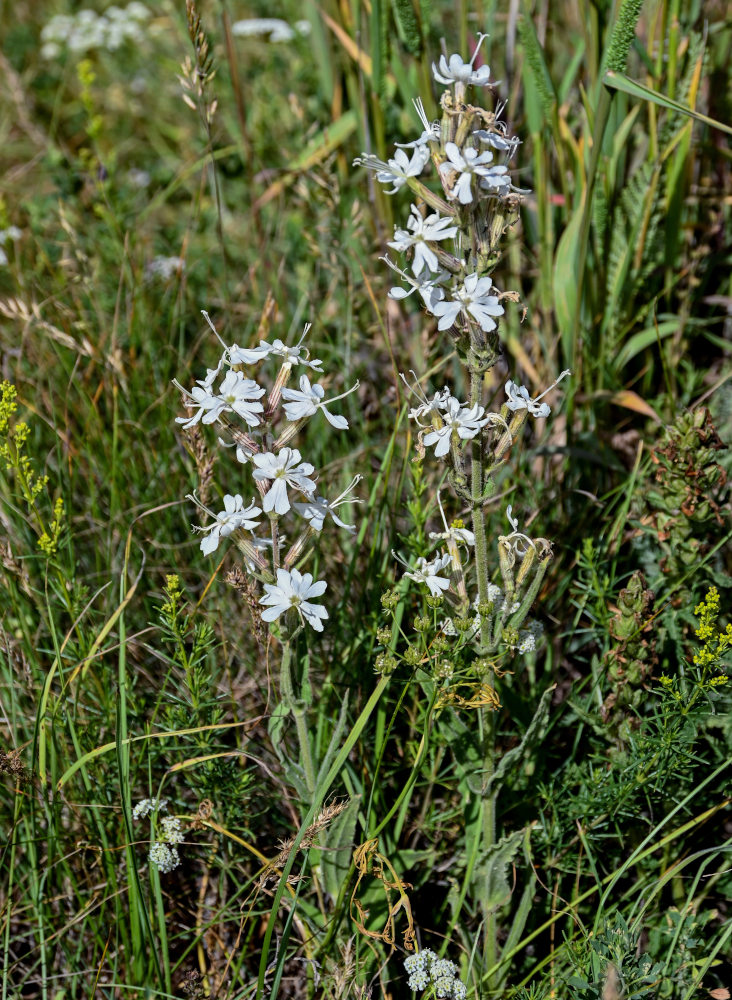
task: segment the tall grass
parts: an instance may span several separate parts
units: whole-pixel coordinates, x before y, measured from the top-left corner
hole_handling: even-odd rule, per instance
[[[16,408],[3,411],[0,667],[3,997],[409,997],[402,961],[410,940],[458,963],[471,997],[717,997],[729,986],[730,711],[723,637],[729,609],[730,284],[729,54],[732,37],[722,5],[670,0],[580,5],[285,2],[278,13],[311,26],[286,44],[236,34],[237,19],[274,13],[263,5],[201,4],[198,14],[215,73],[199,93],[185,4],[153,4],[140,42],[43,57],[40,30],[64,5],[16,3],[0,9],[0,228],[7,262],[0,267],[1,376],[17,388]],[[494,738],[504,790],[488,880],[495,895],[498,956],[491,969],[480,958],[484,902],[473,874],[482,864],[475,776],[481,767],[476,710],[441,705],[435,678],[403,657],[427,608],[399,572],[390,551],[419,556],[440,519],[432,501],[439,475],[416,458],[399,371],[461,386],[459,367],[418,307],[387,301],[388,277],[376,259],[406,206],[350,164],[363,149],[383,157],[420,130],[411,99],[422,94],[430,119],[439,114],[430,66],[442,50],[470,55],[479,31],[490,31],[486,55],[520,147],[517,185],[529,190],[496,273],[521,299],[500,325],[504,357],[485,382],[499,396],[509,371],[537,391],[571,367],[562,410],[512,450],[486,518],[493,537],[504,532],[507,502],[556,546],[537,604],[548,642],[499,680]],[[309,424],[300,447],[333,488],[364,474],[355,537],[320,549],[317,576],[330,580],[329,628],[300,648],[296,681],[316,782],[307,782],[293,718],[282,708],[279,650],[258,622],[256,598],[237,575],[233,549],[204,559],[190,530],[192,491],[216,504],[232,486],[211,442],[175,428],[181,405],[173,377],[188,386],[220,353],[199,310],[208,309],[227,343],[279,337],[292,344],[311,319],[311,352],[359,394],[340,401],[351,431],[338,437]],[[164,813],[134,819],[142,799],[165,799],[184,830],[180,866],[166,875],[148,860]],[[192,108],[182,101],[180,76],[193,81]]]

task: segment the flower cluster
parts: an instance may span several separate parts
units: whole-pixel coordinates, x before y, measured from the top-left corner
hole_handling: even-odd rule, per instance
[[[153,817],[153,829],[156,835],[149,852],[149,860],[161,873],[166,874],[178,867],[181,861],[177,846],[182,843],[184,838],[180,821],[176,816],[165,815],[168,803],[166,799],[153,799],[147,798],[140,801],[133,810],[133,817],[136,822],[149,816]]]
[[[175,276],[181,274],[185,267],[185,263],[184,259],[178,256],[157,256],[146,264],[145,269],[145,278],[147,282],[151,282],[157,278],[164,282],[168,282]]]
[[[510,182],[509,165],[519,141],[509,135],[497,115],[464,103],[467,86],[492,86],[488,66],[473,67],[483,35],[469,64],[456,54],[432,67],[436,81],[455,88],[442,95],[443,122],[429,123],[420,99],[414,102],[424,130],[418,139],[398,146],[392,159],[384,161],[366,152],[354,162],[373,171],[389,195],[407,187],[419,201],[411,206],[406,228],[396,227],[390,247],[410,256],[411,273],[399,269],[390,259],[384,258],[410,287],[395,286],[389,294],[394,298],[403,298],[418,290],[428,311],[438,319],[438,329],[449,330],[460,347],[478,346],[482,337],[469,336],[469,328],[475,324],[483,335],[493,333],[504,310],[502,300],[507,296],[496,288],[487,272],[496,262],[497,242],[516,212],[519,190]],[[420,178],[431,159],[442,187],[442,197],[428,188]],[[469,229],[475,238],[466,243],[464,236]]]
[[[328,610],[313,601],[326,591],[326,581],[315,581],[311,573],[302,573],[296,566],[307,554],[308,548],[323,529],[327,518],[351,534],[356,530],[336,513],[341,505],[359,501],[349,495],[360,479],[357,475],[346,490],[331,500],[320,493],[315,468],[289,443],[305,422],[321,413],[329,425],[338,430],[349,429],[346,418],[330,410],[333,403],[358,388],[359,382],[340,395],[326,396],[326,387],[313,379],[322,373],[322,361],[312,358],[304,343],[309,324],[298,343],[290,347],[278,339],[248,347],[221,343],[224,349],[218,363],[188,391],[175,381],[186,401],[188,414],[176,420],[184,429],[213,423],[231,442],[219,438],[220,444],[235,449],[236,460],[248,469],[257,498],[246,501],[241,493],[225,494],[220,512],[209,510],[194,496],[189,497],[210,517],[209,523],[193,529],[201,533],[200,549],[207,555],[216,551],[224,538],[231,538],[243,553],[248,569],[264,583],[262,620],[271,622],[292,611],[291,620],[306,623],[320,633]],[[259,366],[270,358],[281,365],[269,393],[257,380]],[[285,516],[301,525],[295,541],[283,555],[281,551],[285,541],[280,522]],[[296,389],[287,385],[296,366],[309,369],[299,377]],[[269,537],[258,533],[264,524],[269,526]],[[202,313],[218,338],[207,313]]]
[[[231,29],[233,35],[241,37],[258,36],[266,36],[268,41],[272,43],[287,42],[291,41],[299,35],[308,35],[311,30],[310,22],[306,20],[298,20],[292,26],[282,19],[270,18],[254,18],[239,20],[233,23]]]
[[[699,622],[696,634],[703,646],[693,655],[693,662],[696,667],[705,670],[711,667],[721,672],[725,670],[725,659],[732,648],[732,623],[728,623],[723,629],[718,623],[720,612],[720,601],[719,592],[716,586],[710,586],[705,599],[694,608],[694,614],[698,617]]]
[[[428,997],[443,998],[447,1000],[464,1000],[467,994],[467,989],[458,977],[458,967],[452,962],[445,959],[439,959],[435,953],[427,948],[407,957],[404,961],[405,970],[409,973],[408,985],[411,990],[420,992],[430,990]]]
[[[519,611],[521,602],[514,600],[509,603],[502,589],[497,584],[490,584],[488,588],[488,608],[484,608],[482,613],[478,610],[481,603],[478,597],[471,603],[475,613],[470,621],[470,627],[463,632],[464,638],[469,641],[476,639],[480,632],[482,619],[486,619],[492,632],[499,633],[508,647],[521,654],[533,653],[544,631],[543,625],[537,620],[529,619],[522,623],[524,627],[517,630],[511,630],[506,624],[512,615]],[[442,632],[448,636],[457,636],[458,632],[453,618],[448,617],[441,622]]]
[[[127,42],[139,43],[145,36],[142,26],[151,16],[149,9],[137,0],[132,0],[125,9],[115,5],[108,7],[101,15],[90,9],[82,9],[74,15],[54,15],[41,30],[41,54],[43,58],[54,59],[60,55],[64,47],[71,53],[78,54],[97,49],[117,50]]]
[[[498,539],[501,587],[488,577],[483,506],[492,489],[492,476],[503,463],[528,417],[547,418],[552,409],[543,398],[568,374],[565,370],[547,390],[533,397],[528,388],[509,379],[505,384],[506,399],[496,413],[488,411],[482,400],[483,375],[496,363],[500,352],[497,330],[506,300],[518,301],[516,293],[499,291],[491,275],[501,257],[501,238],[518,216],[521,191],[511,183],[509,166],[519,144],[500,120],[500,107],[494,113],[468,103],[468,88],[492,86],[489,67],[476,65],[482,35],[469,63],[455,54],[433,66],[434,79],[450,88],[441,96],[442,121],[429,122],[420,99],[414,102],[423,128],[418,139],[398,145],[392,158],[385,161],[366,153],[354,162],[372,170],[389,195],[407,189],[413,197],[406,226],[396,226],[388,246],[406,256],[406,267],[382,258],[404,281],[390,290],[390,297],[403,300],[416,290],[440,330],[448,334],[463,365],[470,398],[462,400],[445,386],[429,397],[413,373],[413,383],[400,376],[417,403],[408,413],[417,426],[418,451],[422,457],[427,449],[450,466],[449,479],[456,493],[472,512],[474,531],[448,526],[437,494],[445,530],[430,536],[444,544],[440,551],[420,554],[413,566],[405,563],[406,577],[427,588],[433,608],[444,599],[452,606],[442,632],[478,643],[483,657],[499,647],[524,654],[534,651],[542,626],[526,619],[552,550],[548,541],[521,533],[509,506],[507,514],[512,530]],[[439,195],[421,179],[431,160],[441,187]],[[483,549],[475,560],[478,581],[468,576],[467,557],[478,542]]]

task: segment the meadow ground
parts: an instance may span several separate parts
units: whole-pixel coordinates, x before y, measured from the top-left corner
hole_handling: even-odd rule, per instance
[[[545,2],[402,0],[135,2],[119,8],[23,0],[0,7],[0,601],[0,941],[3,999],[393,997],[729,1000],[732,989],[730,619],[729,445],[732,438],[730,157],[732,30],[725,3],[676,0]]]

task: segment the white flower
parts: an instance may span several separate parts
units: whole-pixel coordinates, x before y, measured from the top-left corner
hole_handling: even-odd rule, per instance
[[[300,364],[322,373],[322,361],[317,359],[312,361],[309,358],[309,350],[303,346],[303,342],[313,324],[307,323],[304,328],[300,341],[295,346],[288,346],[280,339],[275,339],[271,345],[265,340],[260,341],[259,345],[253,348],[242,348],[235,344],[227,348],[226,355],[230,364],[252,364],[270,356],[277,356],[283,358],[284,363],[292,365]],[[204,314],[208,320],[208,315]]]
[[[212,423],[216,418],[217,414],[211,415],[212,411],[218,411],[219,403],[217,395],[212,392],[213,382],[220,372],[221,361],[215,369],[208,369],[205,379],[196,381],[196,385],[189,393],[175,378],[172,383],[199,408],[192,415],[176,418],[175,422],[181,424],[184,429],[193,426],[202,418],[204,423]]]
[[[536,647],[536,637],[530,632],[526,630],[520,630],[518,638],[518,644],[516,647],[517,651],[522,654],[535,651]]]
[[[268,35],[268,40],[273,43],[290,41],[296,37],[296,33],[285,20],[272,18],[256,18],[236,21],[231,26],[232,35],[239,36]]]
[[[439,428],[433,429],[424,436],[424,444],[428,447],[435,445],[435,457],[444,457],[449,451],[453,433],[457,434],[458,438],[465,440],[473,438],[490,420],[490,415],[484,418],[485,409],[476,403],[471,407],[462,404],[454,397],[450,396],[442,415],[443,425]]]
[[[439,68],[433,63],[432,67],[435,80],[446,85],[457,83],[464,85],[485,86],[490,83],[490,70],[487,64],[474,71],[473,64],[483,40],[487,35],[481,34],[470,62],[465,63],[459,54],[452,54],[448,61],[443,54],[439,62]]]
[[[172,871],[180,865],[180,856],[177,849],[161,842],[155,842],[152,846],[149,853],[149,860],[151,864],[155,865],[160,872],[166,874]]]
[[[302,341],[310,328],[311,324],[306,324],[303,336],[298,344],[292,347],[285,345],[282,340],[278,339],[274,340],[271,349],[271,354],[283,358],[284,362],[292,365],[301,364],[322,374],[322,361],[318,359],[310,361],[309,356],[309,352],[307,348],[302,347]]]
[[[452,300],[437,303],[431,310],[434,315],[439,317],[438,330],[444,330],[452,326],[460,313],[469,314],[476,320],[485,333],[495,329],[497,325],[493,317],[503,315],[504,309],[496,295],[491,295],[489,290],[493,287],[491,278],[487,276],[479,278],[476,272],[465,277],[463,285],[454,292]]]
[[[200,543],[200,549],[205,554],[209,554],[216,550],[221,539],[230,536],[236,529],[252,530],[259,527],[259,522],[254,519],[263,513],[253,502],[245,509],[241,495],[224,495],[224,510],[214,516],[214,522],[210,525],[203,527],[198,527],[194,529],[205,533]],[[201,508],[206,510],[193,494],[190,498]]]
[[[266,341],[262,341],[257,347],[251,348],[244,348],[240,347],[236,344],[232,344],[226,351],[226,357],[230,365],[245,364],[253,364],[267,357],[271,351],[271,347]]]
[[[236,448],[236,459],[242,464],[248,464],[252,459],[255,452],[243,445],[238,445]],[[225,443],[219,439],[219,443],[223,446],[229,447],[229,445],[225,445]]]
[[[436,959],[431,966],[430,973],[432,977],[436,979],[445,976],[453,978],[457,975],[458,968],[452,961],[445,959]]]
[[[317,531],[322,530],[326,516],[330,515],[336,524],[351,533],[355,532],[355,526],[349,525],[342,521],[334,512],[337,507],[345,503],[361,503],[360,499],[347,496],[361,480],[363,476],[357,475],[352,481],[344,492],[339,495],[335,500],[331,501],[320,495],[304,503],[296,502],[292,505],[309,523],[311,528]]]
[[[0,246],[4,246],[8,240],[15,241],[19,240],[22,236],[22,230],[16,226],[12,225],[7,228],[0,231]]]
[[[538,404],[540,400],[566,376],[571,374],[571,370],[564,370],[553,384],[536,398],[532,399],[527,388],[523,386],[518,386],[510,380],[506,381],[505,390],[508,398],[506,404],[511,411],[515,411],[526,408],[533,417],[542,418],[550,415],[551,409],[547,403]]]
[[[288,420],[295,421],[315,414],[317,410],[321,409],[329,423],[337,429],[347,429],[349,425],[345,417],[338,415],[330,414],[326,406],[356,390],[359,386],[359,381],[349,390],[327,401],[323,400],[324,390],[320,384],[311,385],[307,375],[302,375],[299,382],[300,390],[295,390],[286,388],[282,390],[282,398],[288,401],[283,406]]]
[[[265,512],[275,511],[280,516],[291,509],[287,489],[288,485],[308,495],[312,494],[316,488],[316,483],[307,477],[315,470],[310,463],[301,462],[301,455],[298,450],[285,447],[276,456],[270,452],[253,455],[252,460],[257,467],[253,477],[260,481],[271,480],[272,484],[264,497],[262,506]]]
[[[434,313],[434,307],[444,299],[444,290],[439,286],[449,279],[448,273],[441,270],[435,275],[428,275],[415,278],[398,268],[388,256],[380,258],[393,270],[397,272],[411,287],[408,291],[398,286],[391,288],[388,294],[390,298],[397,300],[405,299],[416,290],[421,296],[428,311]]]
[[[516,136],[508,136],[499,131],[485,130],[481,129],[473,131],[473,136],[482,143],[487,145],[494,149],[507,154],[507,158],[511,159],[521,141]]]
[[[452,525],[448,527],[447,522],[441,502],[440,493],[438,489],[436,496],[437,502],[445,530],[442,532],[429,532],[429,538],[435,540],[445,540],[449,545],[452,541],[456,544],[461,542],[469,546],[474,546],[475,542],[475,537],[473,532],[461,526]]]
[[[409,410],[408,415],[410,419],[415,419],[420,427],[431,426],[431,424],[425,425],[420,422],[420,418],[428,415],[433,412],[440,413],[445,410],[451,397],[449,388],[438,391],[430,401],[419,385],[415,373],[411,371],[415,381],[413,386],[409,385],[404,374],[400,372],[400,377],[408,390],[420,400],[420,405]]]
[[[495,165],[489,168],[488,172],[480,178],[480,188],[492,193],[496,193],[502,197],[508,195],[513,188],[508,172],[508,167],[501,165]]]
[[[154,811],[163,811],[167,807],[168,801],[167,799],[146,798],[137,803],[133,810],[133,819],[138,820],[144,818]]]
[[[126,6],[126,15],[135,20],[147,20],[151,15],[150,11],[147,6],[138,0],[133,0]]]
[[[394,194],[407,183],[408,178],[421,174],[430,156],[429,151],[425,145],[420,145],[415,148],[410,159],[403,149],[397,148],[393,158],[385,163],[372,154],[365,154],[353,161],[355,165],[361,165],[376,172],[376,177],[380,184],[393,184],[392,189],[384,192],[388,194]]]
[[[210,410],[203,419],[203,423],[209,423],[214,421],[223,413],[232,411],[238,414],[250,426],[256,426],[261,422],[256,413],[263,412],[264,406],[256,401],[265,394],[265,389],[257,384],[254,380],[245,377],[241,372],[230,370],[221,384],[216,398],[218,405]]]
[[[448,567],[452,561],[449,553],[445,553],[429,562],[425,557],[419,557],[414,568],[407,571],[404,575],[408,578],[420,583],[424,583],[435,597],[441,596],[442,592],[448,590],[450,586],[449,578],[440,576],[441,571]]]
[[[266,595],[260,599],[260,604],[270,606],[262,613],[262,619],[269,622],[274,620],[291,608],[295,609],[302,620],[307,621],[318,633],[324,629],[321,619],[328,619],[328,612],[324,607],[310,603],[309,598],[322,596],[328,585],[325,581],[313,582],[313,576],[308,573],[302,574],[296,569],[289,571],[279,568],[277,572],[277,584],[264,584]]]
[[[164,839],[169,844],[178,844],[183,842],[184,836],[181,827],[180,819],[174,816],[165,816],[160,820],[160,825]]]
[[[425,990],[429,984],[429,977],[425,970],[420,969],[411,974],[408,980],[408,988],[416,992]]]
[[[134,187],[141,189],[147,188],[151,182],[151,177],[148,171],[132,167],[127,172],[127,181]]]
[[[499,545],[505,546],[510,561],[510,565],[514,565],[516,557],[523,558],[529,548],[536,548],[534,541],[528,536],[518,530],[518,519],[512,516],[512,505],[508,505],[506,512],[507,518],[513,530],[508,536],[499,536]],[[518,602],[511,609],[511,613],[518,609],[519,605]]]
[[[424,146],[430,142],[436,142],[440,140],[441,130],[439,121],[431,122],[427,118],[421,97],[413,100],[413,102],[423,126],[423,131],[419,138],[409,143],[396,143],[395,145],[400,148],[406,149]]]
[[[452,190],[448,192],[448,198],[458,198],[461,204],[469,204],[472,200],[471,183],[473,174],[480,178],[488,176],[493,168],[487,167],[493,159],[493,154],[489,151],[482,153],[471,147],[466,147],[461,151],[453,141],[445,144],[445,152],[449,160],[442,163],[439,168],[441,174],[447,174],[454,171],[459,175]],[[505,172],[506,168],[500,168]]]
[[[180,275],[185,267],[185,262],[183,258],[175,256],[158,256],[148,263],[145,268],[145,276],[147,281],[151,281],[155,278],[159,277],[164,281],[170,281],[174,275]]]
[[[512,505],[507,505],[506,515],[508,520],[512,527],[514,532],[518,532],[518,518],[514,518],[512,515]]]
[[[439,272],[440,266],[439,261],[434,251],[426,241],[438,241],[444,239],[454,238],[458,231],[451,217],[442,217],[436,212],[424,218],[416,206],[412,204],[410,218],[407,223],[407,230],[395,228],[394,239],[387,245],[402,252],[414,247],[414,257],[412,263],[412,271],[418,276],[425,267],[431,272]]]
[[[428,969],[430,964],[437,959],[436,954],[429,949],[424,949],[406,957],[403,962],[406,971],[410,973]]]

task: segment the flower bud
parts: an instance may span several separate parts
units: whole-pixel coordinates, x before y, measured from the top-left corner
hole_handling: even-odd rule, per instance
[[[422,659],[422,654],[418,647],[410,644],[405,651],[403,657],[405,662],[412,667],[418,666]]]
[[[380,600],[383,608],[388,611],[393,611],[399,603],[399,596],[396,590],[392,589],[384,592],[381,596]]]
[[[394,672],[397,666],[397,661],[395,657],[388,654],[382,653],[377,656],[374,668],[376,673],[384,675],[389,675]]]

